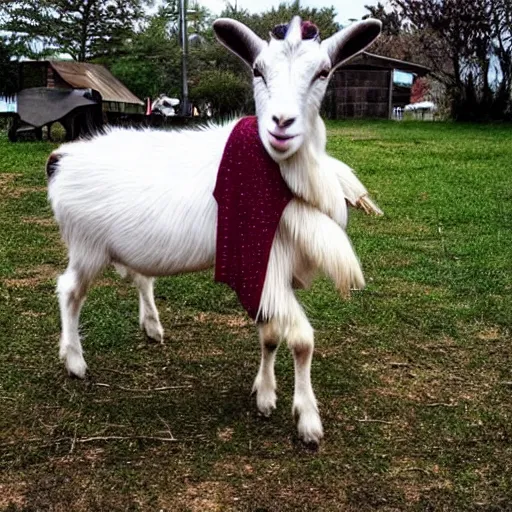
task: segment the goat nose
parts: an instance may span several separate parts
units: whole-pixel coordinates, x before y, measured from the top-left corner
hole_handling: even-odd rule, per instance
[[[286,128],[290,126],[294,123],[296,119],[295,117],[291,117],[287,118],[286,116],[282,116],[278,117],[273,115],[272,119],[279,128]]]

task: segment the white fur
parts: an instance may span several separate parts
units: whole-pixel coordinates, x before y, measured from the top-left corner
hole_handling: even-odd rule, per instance
[[[235,122],[220,126],[212,125],[205,129],[169,132],[112,128],[105,134],[86,141],[63,145],[55,153],[59,159],[57,169],[49,180],[49,197],[64,240],[69,248],[69,266],[57,282],[62,322],[60,353],[70,374],[84,378],[87,368],[82,352],[78,331],[79,314],[88,288],[97,274],[108,264],[114,264],[121,275],[131,279],[139,290],[141,326],[151,338],[162,341],[163,333],[153,295],[153,278],[209,268],[214,264],[217,220],[217,207],[213,192],[224,148]],[[301,41],[299,21],[295,19],[286,41],[273,40],[267,44],[239,23],[222,20],[225,28],[240,32],[241,44],[250,45],[250,51],[244,53],[246,60],[255,52],[255,65],[260,66],[267,77],[254,79],[255,97],[261,138],[270,155],[279,163],[282,175],[295,197],[284,211],[272,248],[260,306],[262,359],[254,385],[258,409],[267,416],[276,406],[274,363],[278,342],[285,338],[295,358],[295,390],[293,409],[297,419],[299,435],[305,442],[318,443],[323,433],[310,375],[314,343],[313,330],[293,291],[292,282],[307,285],[319,270],[328,275],[342,294],[347,295],[350,289],[364,287],[364,280],[358,259],[344,230],[347,222],[346,198],[351,201],[367,191],[345,166],[325,154],[326,131],[318,113],[328,80],[314,78],[320,69],[337,65],[330,60],[330,42]],[[286,148],[274,148],[270,132],[295,136]],[[293,119],[287,126],[275,123]]]

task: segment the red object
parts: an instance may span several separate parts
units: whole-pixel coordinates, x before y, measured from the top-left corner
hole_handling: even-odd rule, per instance
[[[148,116],[152,114],[152,105],[151,98],[147,97],[149,98],[146,98],[146,116]]]
[[[411,88],[411,94],[410,103],[416,103],[421,102],[425,100],[427,95],[429,92],[429,84],[425,78],[420,77],[415,80]]]
[[[293,195],[281,175],[279,165],[269,156],[260,139],[258,131],[258,122],[256,117],[245,117],[236,125],[227,142],[218,173],[214,196],[218,204],[218,217],[215,271],[215,280],[227,284],[236,292],[241,303],[253,320],[257,319],[272,243],[283,212]]]

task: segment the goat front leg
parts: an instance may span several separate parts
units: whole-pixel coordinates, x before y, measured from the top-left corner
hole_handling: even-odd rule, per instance
[[[299,438],[307,444],[318,444],[323,436],[323,430],[314,393],[311,384],[310,370],[314,347],[314,335],[313,330],[302,308],[296,298],[292,288],[294,264],[294,252],[287,235],[280,227],[276,234],[270,255],[266,278],[261,301],[261,311],[263,318],[273,319],[264,327],[272,330],[268,331],[268,339],[285,339],[293,354],[295,367],[295,386],[292,412],[296,420]],[[268,373],[271,361],[273,378],[273,365],[275,354],[268,357],[264,352],[258,376]],[[266,338],[267,331],[263,330],[262,340]]]
[[[268,417],[276,407],[276,384],[274,367],[276,355],[280,340],[274,324],[272,322],[263,324],[258,327],[261,349],[261,360],[259,370],[254,382],[252,392],[256,394],[256,401],[258,409],[264,416]]]
[[[295,386],[292,412],[297,423],[298,434],[303,443],[318,445],[323,435],[323,429],[314,392],[311,383],[311,366],[314,348],[314,335],[313,330],[302,309],[296,300],[292,292],[290,291],[296,304],[297,313],[292,324],[286,331],[287,344],[293,354],[295,371]]]

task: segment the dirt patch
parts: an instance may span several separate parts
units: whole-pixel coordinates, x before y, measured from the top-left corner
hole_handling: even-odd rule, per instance
[[[20,173],[0,173],[0,187],[11,184],[15,181],[16,178],[22,176],[22,174]]]
[[[120,287],[120,281],[110,277],[102,277],[100,278],[95,280],[93,284],[96,287]]]
[[[56,223],[54,219],[53,218],[37,217],[22,217],[22,221],[24,224],[28,224],[40,226],[45,227],[55,227]]]
[[[213,467],[214,474],[217,474],[224,477],[226,476],[230,477],[236,475],[242,477],[250,476],[255,474],[254,466],[250,462],[250,458],[243,456],[234,456],[230,457],[226,457],[220,461],[215,463]],[[262,465],[257,469],[262,470]]]
[[[93,448],[91,449],[76,450],[71,455],[71,453],[63,457],[52,458],[52,466],[57,467],[64,467],[76,464],[93,463],[93,464],[104,459],[105,449],[103,448]]]
[[[492,392],[499,379],[499,373],[491,368],[470,369],[471,361],[450,338],[444,338],[438,343],[420,347],[428,353],[432,353],[439,357],[449,358],[450,363],[449,370],[444,367],[437,368],[422,360],[407,360],[397,356],[381,355],[378,361],[374,358],[374,363],[363,365],[364,369],[380,380],[381,385],[367,390],[370,394],[385,397],[396,397],[424,407],[441,408],[447,409],[460,406],[468,402],[476,404],[482,401]],[[471,379],[466,376],[466,371],[471,371]]]
[[[19,277],[15,277],[4,281],[7,287],[12,288],[17,288],[34,287],[47,282],[56,278],[57,271],[53,266],[42,264],[29,269],[19,272]]]
[[[477,338],[484,341],[496,341],[500,339],[501,337],[501,333],[499,328],[495,327],[490,327],[492,328],[488,328],[481,331],[477,334]]]
[[[16,506],[20,507],[24,505],[26,500],[25,498],[26,486],[26,482],[18,482],[14,483],[6,483],[4,484],[0,483],[0,508],[4,509],[10,506]]]
[[[233,315],[210,313],[204,313],[202,312],[194,317],[194,320],[200,323],[209,324],[219,325],[234,328],[248,327],[252,324],[243,316],[239,315]]]
[[[159,506],[165,506],[164,510],[187,510],[191,512],[213,512],[229,510],[236,507],[236,504],[240,499],[233,495],[233,489],[223,482],[211,481],[206,481],[194,484],[190,483],[186,486],[184,493],[178,493],[178,498],[177,502],[163,503]]]
[[[390,473],[396,486],[402,492],[407,503],[417,503],[431,492],[436,490],[451,489],[453,486],[452,482],[446,478],[446,472],[441,469],[438,464],[430,465],[426,465],[421,462],[408,458],[394,459]]]
[[[231,441],[234,432],[233,428],[228,427],[218,431],[218,438],[223,441],[226,442]]]
[[[23,316],[33,318],[37,318],[48,315],[44,312],[37,312],[30,310],[26,311],[24,311],[20,314]]]
[[[46,192],[47,188],[42,186],[20,187],[4,186],[0,185],[0,193],[11,198],[19,198],[27,194],[31,193],[35,193]]]

